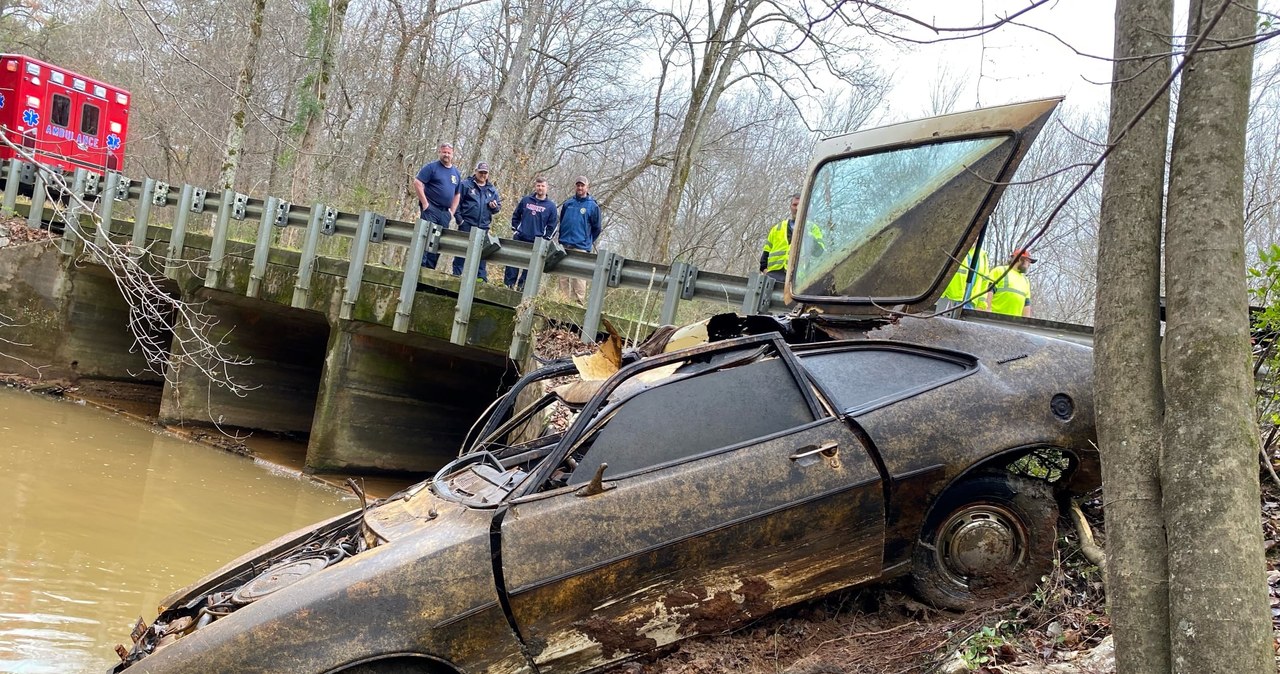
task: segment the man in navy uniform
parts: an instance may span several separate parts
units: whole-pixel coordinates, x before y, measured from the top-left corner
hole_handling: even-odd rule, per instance
[[[462,180],[459,172],[453,164],[453,145],[446,142],[438,146],[439,159],[423,166],[413,180],[421,209],[421,218],[447,229],[458,207]],[[439,257],[438,253],[424,252],[421,266],[435,270]]]

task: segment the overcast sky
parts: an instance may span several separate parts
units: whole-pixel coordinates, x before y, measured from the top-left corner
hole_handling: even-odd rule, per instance
[[[929,92],[943,67],[949,81],[958,79],[968,83],[955,106],[959,110],[1065,94],[1069,107],[1090,108],[1106,102],[1111,63],[1078,55],[1052,37],[1027,27],[1006,25],[981,37],[924,45],[904,45],[889,56],[897,63],[888,116],[896,119],[917,117],[929,111]],[[1060,0],[1036,8],[1017,18],[1017,22],[1053,33],[1082,53],[1109,58],[1112,52],[1114,0]],[[963,27],[987,24],[1029,6],[1028,0],[912,0],[901,4],[904,12],[940,27]],[[905,32],[915,39],[930,40],[944,35],[917,28]]]

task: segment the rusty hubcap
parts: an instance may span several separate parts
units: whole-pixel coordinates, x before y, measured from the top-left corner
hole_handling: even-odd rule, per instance
[[[941,568],[950,576],[952,581],[964,585],[974,578],[1009,574],[1022,562],[1027,548],[1028,535],[1018,518],[1006,508],[989,504],[977,504],[957,510],[945,521],[940,529],[936,548]]]

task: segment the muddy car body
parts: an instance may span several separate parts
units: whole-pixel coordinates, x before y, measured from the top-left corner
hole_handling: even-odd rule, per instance
[[[688,334],[664,335],[623,356],[615,373],[589,379],[574,362],[556,363],[526,375],[477,422],[461,456],[430,480],[368,507],[279,539],[166,599],[155,622],[139,627],[115,672],[575,672],[595,669],[692,635],[721,632],[777,608],[854,585],[908,574],[923,598],[948,608],[1005,598],[1030,590],[1052,557],[1057,496],[1097,486],[1089,347],[1011,329],[903,314],[932,303],[996,202],[1000,188],[1057,101],[1043,101],[890,127],[827,142],[814,163],[798,227],[818,229],[794,245],[788,291],[801,308],[787,317],[718,315]],[[840,181],[865,179],[850,161],[878,171],[904,170],[881,156],[903,151],[925,159],[909,171],[916,184],[889,191],[892,203],[879,208],[850,197]],[[896,284],[879,276],[907,258],[924,261]]]

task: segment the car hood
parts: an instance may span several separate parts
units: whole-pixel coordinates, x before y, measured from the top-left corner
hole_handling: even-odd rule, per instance
[[[191,585],[178,590],[161,600],[159,607],[160,612],[195,599],[247,572],[259,570],[322,535],[357,526],[363,512],[368,538],[373,545],[388,542],[404,536],[438,520],[442,507],[447,514],[459,507],[440,499],[426,489],[412,488],[400,494],[372,505],[367,511],[357,509],[286,534],[244,554]]]
[[[892,310],[912,312],[930,308],[945,288],[963,256],[973,244],[1027,150],[1062,99],[1052,98],[912,121],[831,138],[818,143],[805,186],[787,269],[787,300],[820,307],[827,312],[875,315]]]
[[[233,561],[194,584],[165,599],[153,624],[136,628],[133,648],[123,655],[117,673],[142,662],[141,671],[186,671],[192,659],[210,657],[216,652],[222,665],[204,670],[253,671],[262,654],[275,649],[284,655],[290,644],[305,643],[304,634],[313,628],[329,634],[360,633],[386,621],[379,611],[399,611],[397,620],[417,620],[417,628],[402,633],[380,630],[378,638],[363,636],[332,652],[320,648],[310,655],[321,672],[354,652],[395,652],[424,647],[420,640],[434,638],[436,625],[498,605],[495,581],[492,574],[489,529],[493,513],[440,499],[428,489],[411,489],[396,496],[281,537]],[[504,617],[496,622],[500,629],[494,644],[511,637]],[[263,642],[246,650],[244,639]]]

